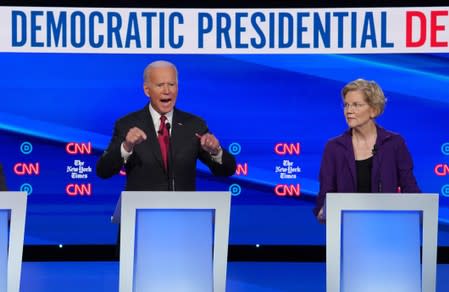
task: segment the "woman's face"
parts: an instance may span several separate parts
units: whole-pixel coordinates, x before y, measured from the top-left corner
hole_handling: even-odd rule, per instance
[[[376,115],[376,110],[366,102],[364,92],[357,90],[347,92],[344,99],[344,113],[347,123],[350,128],[354,128],[361,127],[372,121]]]

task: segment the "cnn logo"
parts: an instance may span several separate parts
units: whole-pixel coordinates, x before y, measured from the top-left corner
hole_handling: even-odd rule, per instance
[[[74,142],[69,142],[68,144],[67,142],[65,149],[67,153],[71,155],[84,154],[91,154],[92,152],[92,147],[91,142],[83,143],[85,142],[80,143]]]
[[[242,164],[238,163],[240,164],[237,164],[236,171],[236,175],[239,176],[244,175],[242,176],[247,176],[248,174],[248,164],[246,163]]]
[[[20,176],[29,175],[39,175],[40,173],[40,166],[39,162],[33,163],[29,163],[19,162],[14,165],[13,170],[15,174]]]
[[[68,184],[65,189],[66,190],[66,194],[70,196],[90,196],[92,193],[92,188],[91,184],[75,184],[71,183],[73,184]]]
[[[300,155],[301,147],[300,148],[300,143],[277,143],[274,148],[275,153],[282,156],[285,155]]]
[[[292,185],[283,184],[279,184],[275,187],[274,191],[277,196],[285,197],[286,196],[290,196],[299,197],[300,195],[300,184]]]
[[[449,165],[447,164],[437,164],[434,169],[435,174],[439,176],[444,176],[449,175]]]

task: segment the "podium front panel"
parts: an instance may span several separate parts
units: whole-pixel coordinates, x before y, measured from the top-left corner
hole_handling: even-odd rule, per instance
[[[0,210],[0,292],[7,292],[7,273],[8,255],[9,227],[8,229],[9,214],[9,210]]]
[[[134,291],[209,292],[213,291],[213,270],[212,266],[213,246],[213,210],[186,210],[178,209],[174,210],[147,209],[137,210],[136,221],[136,235],[134,256],[135,260],[134,273]]]
[[[436,286],[436,260],[438,216],[438,194],[393,194],[328,193],[326,199],[326,282],[327,292],[369,292],[373,291],[416,292],[435,292]]]
[[[407,292],[421,292],[421,275],[420,252],[421,241],[420,212],[406,211],[343,211],[342,215],[341,280],[341,291],[348,292],[373,292],[384,291]]]
[[[0,192],[0,292],[19,292],[20,288],[21,268],[23,249],[24,230],[27,198],[27,194],[24,192]]]

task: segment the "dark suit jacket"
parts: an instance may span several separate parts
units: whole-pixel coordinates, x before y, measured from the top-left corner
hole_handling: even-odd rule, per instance
[[[126,186],[126,191],[164,191],[169,190],[169,184],[168,174],[163,168],[161,152],[153,122],[147,105],[141,110],[130,114],[120,119],[116,123],[112,139],[107,149],[97,162],[96,169],[97,175],[102,178],[108,178],[118,173],[124,164],[127,175]],[[214,175],[223,176],[230,176],[234,174],[236,167],[235,158],[223,148],[222,164],[214,162],[209,154],[201,148],[199,139],[194,133],[203,134],[208,132],[206,124],[200,117],[175,109],[173,115],[171,135],[172,171],[176,191],[194,191],[196,187],[196,163],[198,159],[208,166]],[[128,130],[133,127],[137,127],[143,130],[147,136],[147,140],[135,146],[132,154],[125,164],[121,156],[120,146],[125,139]]]
[[[371,178],[371,192],[376,193],[380,192],[385,193],[397,193],[399,188],[402,193],[421,193],[413,173],[413,162],[404,140],[400,135],[386,130],[381,127],[377,126],[377,130],[376,151],[373,157],[373,162]],[[357,191],[357,181],[355,159],[352,143],[352,138],[351,131],[349,130],[343,134],[330,140],[326,145],[322,159],[319,180],[320,178],[320,188],[314,212],[316,216],[324,203],[326,194],[330,192],[353,193]]]
[[[7,191],[6,183],[2,168],[2,166],[0,163],[0,191]]]

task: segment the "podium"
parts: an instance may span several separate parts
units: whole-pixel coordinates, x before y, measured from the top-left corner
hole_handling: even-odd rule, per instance
[[[21,268],[23,248],[24,232],[27,195],[25,192],[0,192],[0,292],[19,292],[20,286]]]
[[[394,292],[434,292],[436,288],[436,267],[437,245],[438,211],[438,194],[376,194],[328,193],[326,199],[326,270],[327,292],[369,292],[373,291]]]
[[[117,205],[112,222],[121,224],[119,288],[119,292],[143,292],[160,291],[183,292],[226,292],[226,277],[231,193],[227,192],[123,192]]]

